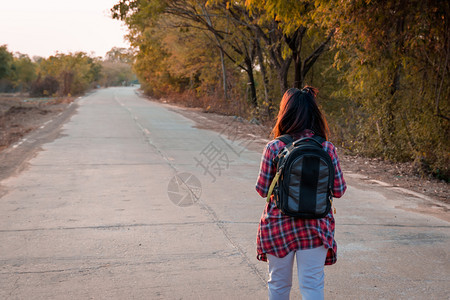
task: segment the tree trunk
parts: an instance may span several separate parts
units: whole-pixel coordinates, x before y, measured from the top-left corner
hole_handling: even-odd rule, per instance
[[[285,40],[292,52],[292,57],[294,61],[294,71],[295,69],[294,82],[293,87],[301,89],[304,85],[304,81],[307,74],[322,53],[326,51],[329,43],[335,32],[335,30],[331,30],[324,42],[323,42],[303,61],[301,57],[302,47],[302,41],[307,29],[301,25],[294,33],[291,37],[285,36]]]
[[[267,76],[266,69],[264,61],[264,57],[262,51],[259,40],[255,38],[256,49],[260,67],[261,73],[263,79],[264,99],[264,103],[267,107],[267,114],[269,118],[271,118],[273,113],[273,104],[271,99],[269,99],[269,94],[268,90],[269,84],[269,80]]]
[[[253,73],[253,69],[252,62],[250,59],[251,58],[246,57],[245,59],[246,69],[246,74],[247,72],[249,82],[247,83],[250,85],[251,97],[251,102],[253,107],[256,108],[258,107],[257,95],[256,90],[254,77]]]
[[[289,67],[291,63],[292,59],[292,57],[291,57],[287,59],[278,71],[278,74],[280,82],[281,92],[281,94],[282,96],[289,87],[288,84],[288,78],[287,80],[288,75]]]
[[[303,67],[304,65],[301,58],[302,45],[303,37],[306,32],[306,27],[300,26],[293,34],[291,37],[284,36],[285,40],[292,52],[292,58],[294,62],[294,72],[295,70],[294,78],[294,82],[293,87],[301,89],[303,87],[304,77],[304,72]]]
[[[275,21],[274,21],[270,28],[269,33],[266,34],[262,28],[257,25],[253,25],[250,27],[256,37],[262,39],[265,43],[270,63],[272,68],[276,70],[280,86],[281,96],[288,89],[288,85],[287,78],[289,67],[292,61],[292,55],[285,59],[283,57],[281,43],[282,45],[283,35]],[[247,15],[249,18],[251,17]]]
[[[223,87],[224,95],[224,99],[228,100],[227,80],[226,68],[224,59],[224,55],[222,47],[218,47],[219,49],[221,62],[222,70]],[[218,43],[219,43],[218,39],[216,38]]]
[[[225,62],[224,57],[224,51],[219,39],[215,31],[213,31],[213,33],[214,37],[219,49],[221,61],[222,71],[223,87],[224,93],[224,97],[227,101],[228,99],[227,82],[227,78]],[[210,28],[214,28],[210,17],[205,5],[201,5],[199,4],[201,7],[202,11],[205,16],[205,19],[207,23]]]
[[[74,75],[72,71],[63,71],[63,90],[62,92],[63,96],[69,95],[71,90],[71,86],[73,81]]]
[[[302,89],[303,87],[304,78],[303,77],[303,64],[301,58],[299,54],[297,54],[297,55],[293,57],[294,61],[295,70],[294,81],[293,87],[295,88]]]

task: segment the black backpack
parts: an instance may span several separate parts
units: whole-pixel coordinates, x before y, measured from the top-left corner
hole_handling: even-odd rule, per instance
[[[328,153],[323,149],[322,144],[326,139],[318,136],[304,138],[294,141],[292,137],[288,135],[284,135],[277,138],[286,144],[274,160],[274,162],[277,166],[277,172],[270,186],[267,201],[270,201],[270,197],[273,192],[276,205],[284,214],[289,216],[306,219],[316,219],[325,217],[330,211],[332,204],[332,189],[334,182],[334,167]]]

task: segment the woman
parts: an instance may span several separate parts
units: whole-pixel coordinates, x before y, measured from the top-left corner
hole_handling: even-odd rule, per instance
[[[324,265],[335,264],[337,247],[334,237],[334,230],[335,224],[332,212],[320,219],[302,219],[285,216],[276,206],[272,196],[271,201],[267,203],[259,224],[257,239],[257,246],[258,260],[269,262],[269,278],[268,282],[269,294],[269,299],[289,299],[292,282],[292,273],[294,257],[296,257],[300,290],[303,300],[316,299],[324,299]],[[328,127],[324,116],[319,109],[316,102],[317,90],[311,87],[306,87],[301,90],[293,88],[286,91],[281,102],[276,124],[272,132],[274,139],[284,134],[290,134],[295,140],[304,137],[309,137],[317,135],[327,139]],[[276,166],[273,162],[279,151],[283,149],[285,145],[282,141],[275,139],[267,144],[263,153],[260,170],[256,186],[257,192],[265,198],[276,172]],[[331,157],[335,170],[335,178],[332,193],[334,197],[339,198],[344,194],[346,187],[335,148],[332,143],[325,141],[322,145]]]

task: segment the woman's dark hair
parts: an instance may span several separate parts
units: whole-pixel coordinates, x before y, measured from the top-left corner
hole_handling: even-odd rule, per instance
[[[314,134],[322,137],[326,139],[328,138],[328,131],[329,131],[326,119],[320,110],[316,102],[316,98],[318,91],[316,88],[307,86],[301,90],[294,88],[288,89],[284,94],[281,101],[276,123],[272,131],[272,133],[275,138],[285,134],[297,135],[307,129],[312,130]]]

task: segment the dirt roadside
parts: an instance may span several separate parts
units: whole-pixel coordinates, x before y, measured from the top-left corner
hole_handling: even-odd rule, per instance
[[[14,174],[16,174],[25,168],[28,160],[32,158],[40,149],[41,145],[51,141],[58,137],[60,133],[60,128],[70,117],[76,110],[77,105],[74,102],[74,98],[31,98],[26,96],[15,94],[0,94],[0,181]],[[0,188],[0,196],[6,192]]]
[[[25,95],[15,94],[0,94],[0,151],[15,143],[20,140],[23,136],[39,127],[44,123],[53,119],[55,115],[64,111],[71,102],[73,102],[73,98],[32,98]]]

